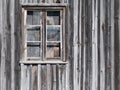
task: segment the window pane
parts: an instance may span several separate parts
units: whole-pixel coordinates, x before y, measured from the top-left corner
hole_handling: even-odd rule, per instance
[[[47,25],[60,25],[60,11],[47,11]]]
[[[39,43],[28,43],[27,46],[27,57],[41,57],[41,44]]]
[[[60,41],[60,27],[48,27],[47,30],[47,41]]]
[[[40,25],[42,21],[41,16],[41,12],[39,11],[27,11],[27,25]]]
[[[47,43],[47,46],[46,57],[49,58],[61,57],[60,52],[60,43]]]
[[[33,28],[27,29],[27,41],[40,41],[41,39],[41,32],[40,27],[35,27]]]

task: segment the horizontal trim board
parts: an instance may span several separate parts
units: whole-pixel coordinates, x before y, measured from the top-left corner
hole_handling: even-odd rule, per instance
[[[20,61],[21,64],[67,64],[69,62],[57,61]]]
[[[40,6],[38,7],[52,7],[50,6],[57,7],[65,7],[69,5],[66,3],[62,4],[64,3],[59,4],[61,3],[57,4],[53,4],[55,3],[50,4],[44,3],[40,4],[32,3],[25,3],[27,4],[22,4],[21,3],[22,7],[27,7],[25,6],[29,7],[33,7],[32,6],[36,7]]]

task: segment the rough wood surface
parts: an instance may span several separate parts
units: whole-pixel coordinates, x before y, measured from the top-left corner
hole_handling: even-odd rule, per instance
[[[120,19],[120,0],[1,0],[0,3],[0,90],[119,90],[120,88]],[[65,7],[65,27],[65,49],[66,53],[65,54],[65,58],[67,62],[51,62],[53,61],[45,62],[29,62],[25,63],[24,61],[19,62],[22,56],[23,49],[22,44],[22,38],[23,40],[22,33],[21,25],[22,15],[22,6],[24,7],[37,6],[46,7],[50,6]]]
[[[74,45],[74,54],[77,54],[73,56],[74,60],[74,68],[73,81],[78,84],[80,80],[80,82],[79,86],[75,84],[75,86],[73,83],[74,90],[77,90],[77,87],[81,87],[80,88],[79,90],[115,90],[119,89],[119,69],[118,71],[119,65],[119,50],[117,49],[119,45],[119,20],[119,0],[114,0],[116,1],[110,0],[88,0],[90,1],[84,0],[80,0],[79,2],[76,0],[74,2],[74,22],[76,22],[78,23],[74,23],[74,37],[73,42],[77,42],[75,41],[78,40],[77,44],[75,47]],[[82,8],[82,17],[81,15],[81,11],[79,11],[80,9],[77,10],[76,8]],[[76,46],[78,45],[77,49],[78,48],[82,48],[78,50],[77,52]],[[78,59],[74,56],[79,56],[80,58]],[[79,79],[79,81],[75,80],[75,78]],[[76,73],[80,73],[78,74],[76,76]],[[76,26],[79,24],[79,27]],[[79,22],[78,19],[75,18],[79,18]],[[78,39],[78,37],[80,37],[79,40]],[[76,3],[77,1],[77,5]],[[78,11],[78,15],[77,13]],[[82,31],[81,29],[82,27]],[[80,67],[79,65],[80,63]]]

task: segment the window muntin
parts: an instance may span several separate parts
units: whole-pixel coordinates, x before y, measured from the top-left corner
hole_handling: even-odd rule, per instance
[[[25,23],[26,21],[25,28],[26,26],[25,30],[26,34],[25,32],[26,39],[25,37],[26,45],[25,44],[26,49],[26,59],[32,61],[39,60],[37,61],[50,60],[63,60],[63,42],[62,38],[63,38],[62,32],[63,30],[63,25],[62,21],[63,14],[63,10],[49,10],[45,9],[47,10],[26,10],[26,18]]]

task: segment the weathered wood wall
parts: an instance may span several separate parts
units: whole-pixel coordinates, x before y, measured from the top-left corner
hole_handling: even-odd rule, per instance
[[[31,90],[37,90],[37,88],[42,88],[42,90],[120,90],[120,20],[119,22],[120,14],[120,0],[2,0],[0,3],[0,60],[0,90],[20,90],[20,86],[22,90],[29,90],[31,87]],[[21,55],[21,51],[20,46],[22,41],[21,28],[21,6],[28,6],[31,5],[45,6],[50,5],[64,5],[66,8],[66,59],[67,63],[59,64],[55,63],[55,64],[46,63],[42,64],[29,64],[19,63]],[[40,79],[45,79],[40,81],[42,82],[35,81]]]
[[[74,76],[73,80],[74,80],[73,90],[119,90],[120,88],[120,56],[119,58],[120,52],[119,47],[120,41],[119,43],[120,37],[119,39],[120,33],[119,34],[120,30],[119,24],[120,25],[119,19],[120,15],[120,1],[118,0],[74,0],[74,7],[73,5],[74,11],[74,41]]]
[[[21,35],[20,32],[20,11],[19,9],[20,5],[19,0],[1,0],[0,3],[0,90],[19,90],[20,86],[19,87],[20,83],[19,85],[20,77],[20,69],[19,65],[20,55],[20,38],[21,40],[20,35]]]

